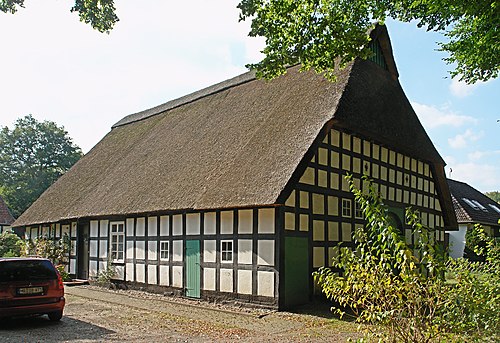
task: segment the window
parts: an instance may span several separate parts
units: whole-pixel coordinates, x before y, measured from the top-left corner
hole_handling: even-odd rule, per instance
[[[114,262],[124,262],[124,247],[125,243],[124,222],[115,222],[111,224],[111,236],[110,234],[111,242],[111,260]]]
[[[498,206],[491,204],[489,204],[490,207],[497,212],[500,213],[500,208]]]
[[[163,260],[168,260],[169,258],[169,242],[167,241],[161,241],[160,244],[160,259]]]
[[[350,199],[342,199],[342,216],[345,217],[352,217],[352,203]]]
[[[463,198],[461,199],[465,202],[471,207],[476,210],[480,209],[479,208],[477,205],[468,199],[467,198]]]
[[[354,214],[356,219],[363,219],[363,212],[361,206],[358,202],[355,202],[355,212]]]
[[[221,241],[221,262],[232,262],[233,260],[233,242],[231,241]]]

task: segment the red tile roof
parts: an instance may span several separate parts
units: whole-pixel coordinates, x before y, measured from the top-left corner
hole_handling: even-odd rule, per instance
[[[2,197],[0,195],[0,225],[9,225],[13,223],[15,219],[14,218],[11,213]]]

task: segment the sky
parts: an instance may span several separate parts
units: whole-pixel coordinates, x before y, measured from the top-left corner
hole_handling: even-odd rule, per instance
[[[146,1],[118,0],[115,3],[120,20],[110,34],[103,34],[80,22],[77,14],[69,12],[73,1],[47,0],[43,1],[25,0],[25,9],[21,9],[15,15],[0,13],[0,67],[0,126],[13,126],[16,119],[31,113],[38,120],[51,120],[64,127],[77,145],[86,153],[124,116],[147,109],[237,75],[246,71],[245,64],[260,61],[264,39],[248,37],[249,22],[238,23],[237,1],[228,0],[222,1],[191,0],[177,1],[151,0]],[[449,77],[448,71],[454,68],[441,60],[446,54],[437,50],[436,42],[443,40],[441,35],[420,29],[414,25],[388,21],[388,28],[400,77],[400,82],[416,113],[446,163],[446,174],[453,179],[465,182],[481,191],[500,190],[500,89],[500,79],[470,86]]]

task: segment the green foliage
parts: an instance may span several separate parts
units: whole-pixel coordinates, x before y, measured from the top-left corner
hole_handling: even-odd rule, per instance
[[[352,313],[358,323],[372,324],[365,327],[368,339],[375,338],[383,341],[402,342],[476,341],[499,340],[500,303],[499,256],[495,241],[480,235],[488,248],[477,253],[487,253],[486,264],[448,260],[440,243],[435,240],[435,232],[421,224],[418,213],[408,208],[405,221],[413,228],[415,247],[408,246],[397,230],[391,226],[386,207],[373,187],[365,194],[355,188],[351,178],[349,178],[350,186],[363,211],[366,221],[365,227],[357,229],[353,236],[356,245],[352,250],[338,245],[333,264],[335,269],[340,270],[341,274],[327,268],[320,268],[313,276],[325,295],[336,304],[332,309],[341,316]]]
[[[70,241],[69,237],[66,233],[61,239],[57,239],[46,237],[39,237],[32,240],[28,238],[20,243],[21,250],[21,256],[37,256],[49,259],[54,265],[67,264],[70,250]]]
[[[3,232],[0,236],[0,257],[15,257],[20,256],[20,245],[21,239],[15,234],[11,232]]]
[[[64,282],[65,281],[70,281],[71,279],[70,275],[66,270],[66,266],[62,264],[58,264],[60,265],[56,265],[56,268],[61,276]]]
[[[99,286],[104,287],[108,287],[111,283],[112,279],[116,276],[116,270],[114,266],[112,264],[110,260],[108,260],[107,265],[105,269],[99,271],[96,278],[95,279],[95,283]]]
[[[498,191],[493,191],[489,192],[486,192],[485,195],[489,197],[491,199],[500,204],[500,192]]]
[[[91,25],[92,27],[100,32],[104,32],[108,33],[112,30],[114,26],[119,20],[115,13],[114,0],[75,0],[74,6],[71,8],[71,12],[77,12],[81,21]],[[7,13],[16,13],[18,9],[24,7],[24,0],[0,0],[0,11]]]
[[[7,127],[1,127],[0,132],[0,192],[15,218],[23,212],[55,181],[75,163],[82,155],[80,148],[74,145],[64,128],[51,121],[38,122],[31,114],[17,120],[12,131]]]
[[[343,66],[357,57],[365,59],[370,56],[368,31],[373,27],[375,22],[384,23],[387,17],[404,22],[417,21],[417,26],[442,33],[449,41],[439,44],[440,49],[449,53],[445,61],[450,64],[456,64],[456,69],[450,72],[452,76],[457,76],[469,83],[497,77],[500,66],[500,56],[499,33],[500,19],[498,2],[494,0],[475,2],[460,0],[435,1],[431,0],[391,1],[292,0],[241,0],[238,7],[241,11],[240,20],[252,20],[250,36],[262,36],[266,38],[265,57],[261,62],[248,66],[257,70],[257,75],[266,78],[273,78],[286,72],[286,66],[300,63],[303,70],[313,69],[333,80],[335,68]]]

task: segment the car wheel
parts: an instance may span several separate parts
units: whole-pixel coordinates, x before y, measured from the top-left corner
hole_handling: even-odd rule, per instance
[[[62,318],[63,314],[63,310],[59,311],[48,313],[48,316],[51,321],[58,321]]]

